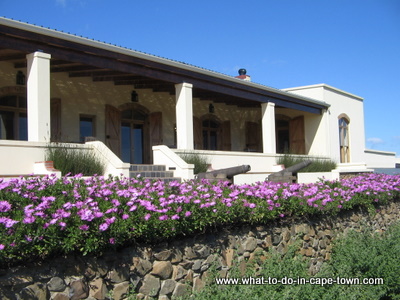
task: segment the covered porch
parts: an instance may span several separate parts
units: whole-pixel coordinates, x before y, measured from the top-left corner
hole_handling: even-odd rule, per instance
[[[148,164],[154,163],[153,146],[166,145],[176,153],[184,151],[207,151],[208,155],[228,158],[229,152],[242,153],[244,157],[269,157],[265,163],[252,165],[252,169],[262,168],[267,171],[274,165],[276,153],[287,153],[329,156],[329,130],[326,103],[196,67],[119,47],[6,19],[0,19],[0,140],[26,140],[33,143],[63,142],[82,143],[95,140],[103,142],[123,163]],[[242,164],[242,158],[235,154],[233,159],[216,159],[212,167],[219,168]]]

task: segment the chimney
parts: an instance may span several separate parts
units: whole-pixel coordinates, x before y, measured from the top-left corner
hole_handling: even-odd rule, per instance
[[[242,68],[238,70],[239,76],[234,77],[237,78],[247,81],[251,81],[251,77],[248,75],[245,74],[247,73],[246,69],[245,69]]]

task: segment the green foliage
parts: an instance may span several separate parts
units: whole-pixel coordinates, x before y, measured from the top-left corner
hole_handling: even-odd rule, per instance
[[[62,175],[65,175],[69,173],[72,175],[81,174],[85,176],[98,175],[103,175],[105,170],[105,166],[103,162],[95,155],[91,149],[86,150],[80,149],[76,145],[68,144],[60,144],[57,143],[53,144],[49,144],[46,150],[46,161],[53,161],[54,167],[62,172]]]
[[[209,162],[207,157],[198,153],[192,152],[184,152],[186,153],[180,154],[180,156],[186,163],[190,164],[194,164],[194,174],[203,173],[201,172],[206,172],[208,168]]]
[[[333,160],[320,158],[315,158],[304,156],[306,157],[299,157],[294,155],[288,154],[284,154],[284,155],[279,157],[277,160],[277,164],[281,164],[285,166],[285,168],[287,168],[294,165],[302,162],[306,160],[312,160],[312,164],[300,170],[300,172],[329,172],[336,168],[337,164]]]
[[[365,285],[334,285],[329,288],[330,295],[337,295],[342,299],[400,299],[400,223],[390,226],[389,230],[382,234],[374,232],[370,229],[366,229],[362,232],[350,231],[346,238],[338,240],[333,249],[332,259],[329,265],[325,266],[321,273],[326,274],[332,277],[351,278],[382,278],[385,284]]]
[[[288,252],[283,256],[273,251],[267,259],[263,258],[264,262],[260,259],[256,260],[259,266],[249,265],[245,273],[240,272],[240,264],[236,262],[232,269],[229,278],[238,278],[240,283],[242,278],[264,279],[264,284],[237,285],[233,284],[215,284],[220,275],[216,268],[212,269],[210,279],[205,288],[196,294],[194,299],[199,300],[218,299],[216,300],[233,299],[242,300],[253,299],[297,299],[301,300],[316,299],[400,299],[400,251],[400,225],[396,224],[383,234],[375,234],[369,229],[362,232],[351,231],[346,237],[338,240],[333,249],[332,260],[324,263],[320,272],[314,276],[310,276],[307,270],[311,260],[296,255],[297,246],[290,247]],[[269,278],[275,278],[281,280],[285,278],[313,280],[317,282],[328,278],[347,280],[359,279],[361,281],[366,278],[371,279],[383,279],[383,284],[328,284],[324,285],[318,284],[269,284]]]

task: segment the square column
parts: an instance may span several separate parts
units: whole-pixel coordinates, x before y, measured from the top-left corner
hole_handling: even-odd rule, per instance
[[[269,153],[276,154],[276,144],[275,121],[275,103],[270,102],[261,104],[262,112],[262,135],[263,149],[263,153]]]
[[[52,55],[40,52],[35,52],[27,55],[27,104],[28,126],[28,141],[41,142],[50,142],[50,133],[51,129],[50,124],[50,59]]]
[[[188,83],[175,84],[176,96],[176,118],[177,140],[177,149],[194,150],[193,124],[193,120],[192,91],[193,84]]]

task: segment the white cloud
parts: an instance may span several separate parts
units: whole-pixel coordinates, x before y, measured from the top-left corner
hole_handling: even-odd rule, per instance
[[[61,6],[66,7],[67,1],[68,0],[56,0],[56,4]]]
[[[368,138],[367,141],[368,142],[374,145],[377,144],[382,144],[385,142],[380,138],[374,137],[372,138]]]
[[[373,137],[371,138],[367,138],[367,141],[366,139],[368,146],[368,148],[373,149],[376,147],[374,146],[380,145],[385,143],[383,139],[377,137]]]

